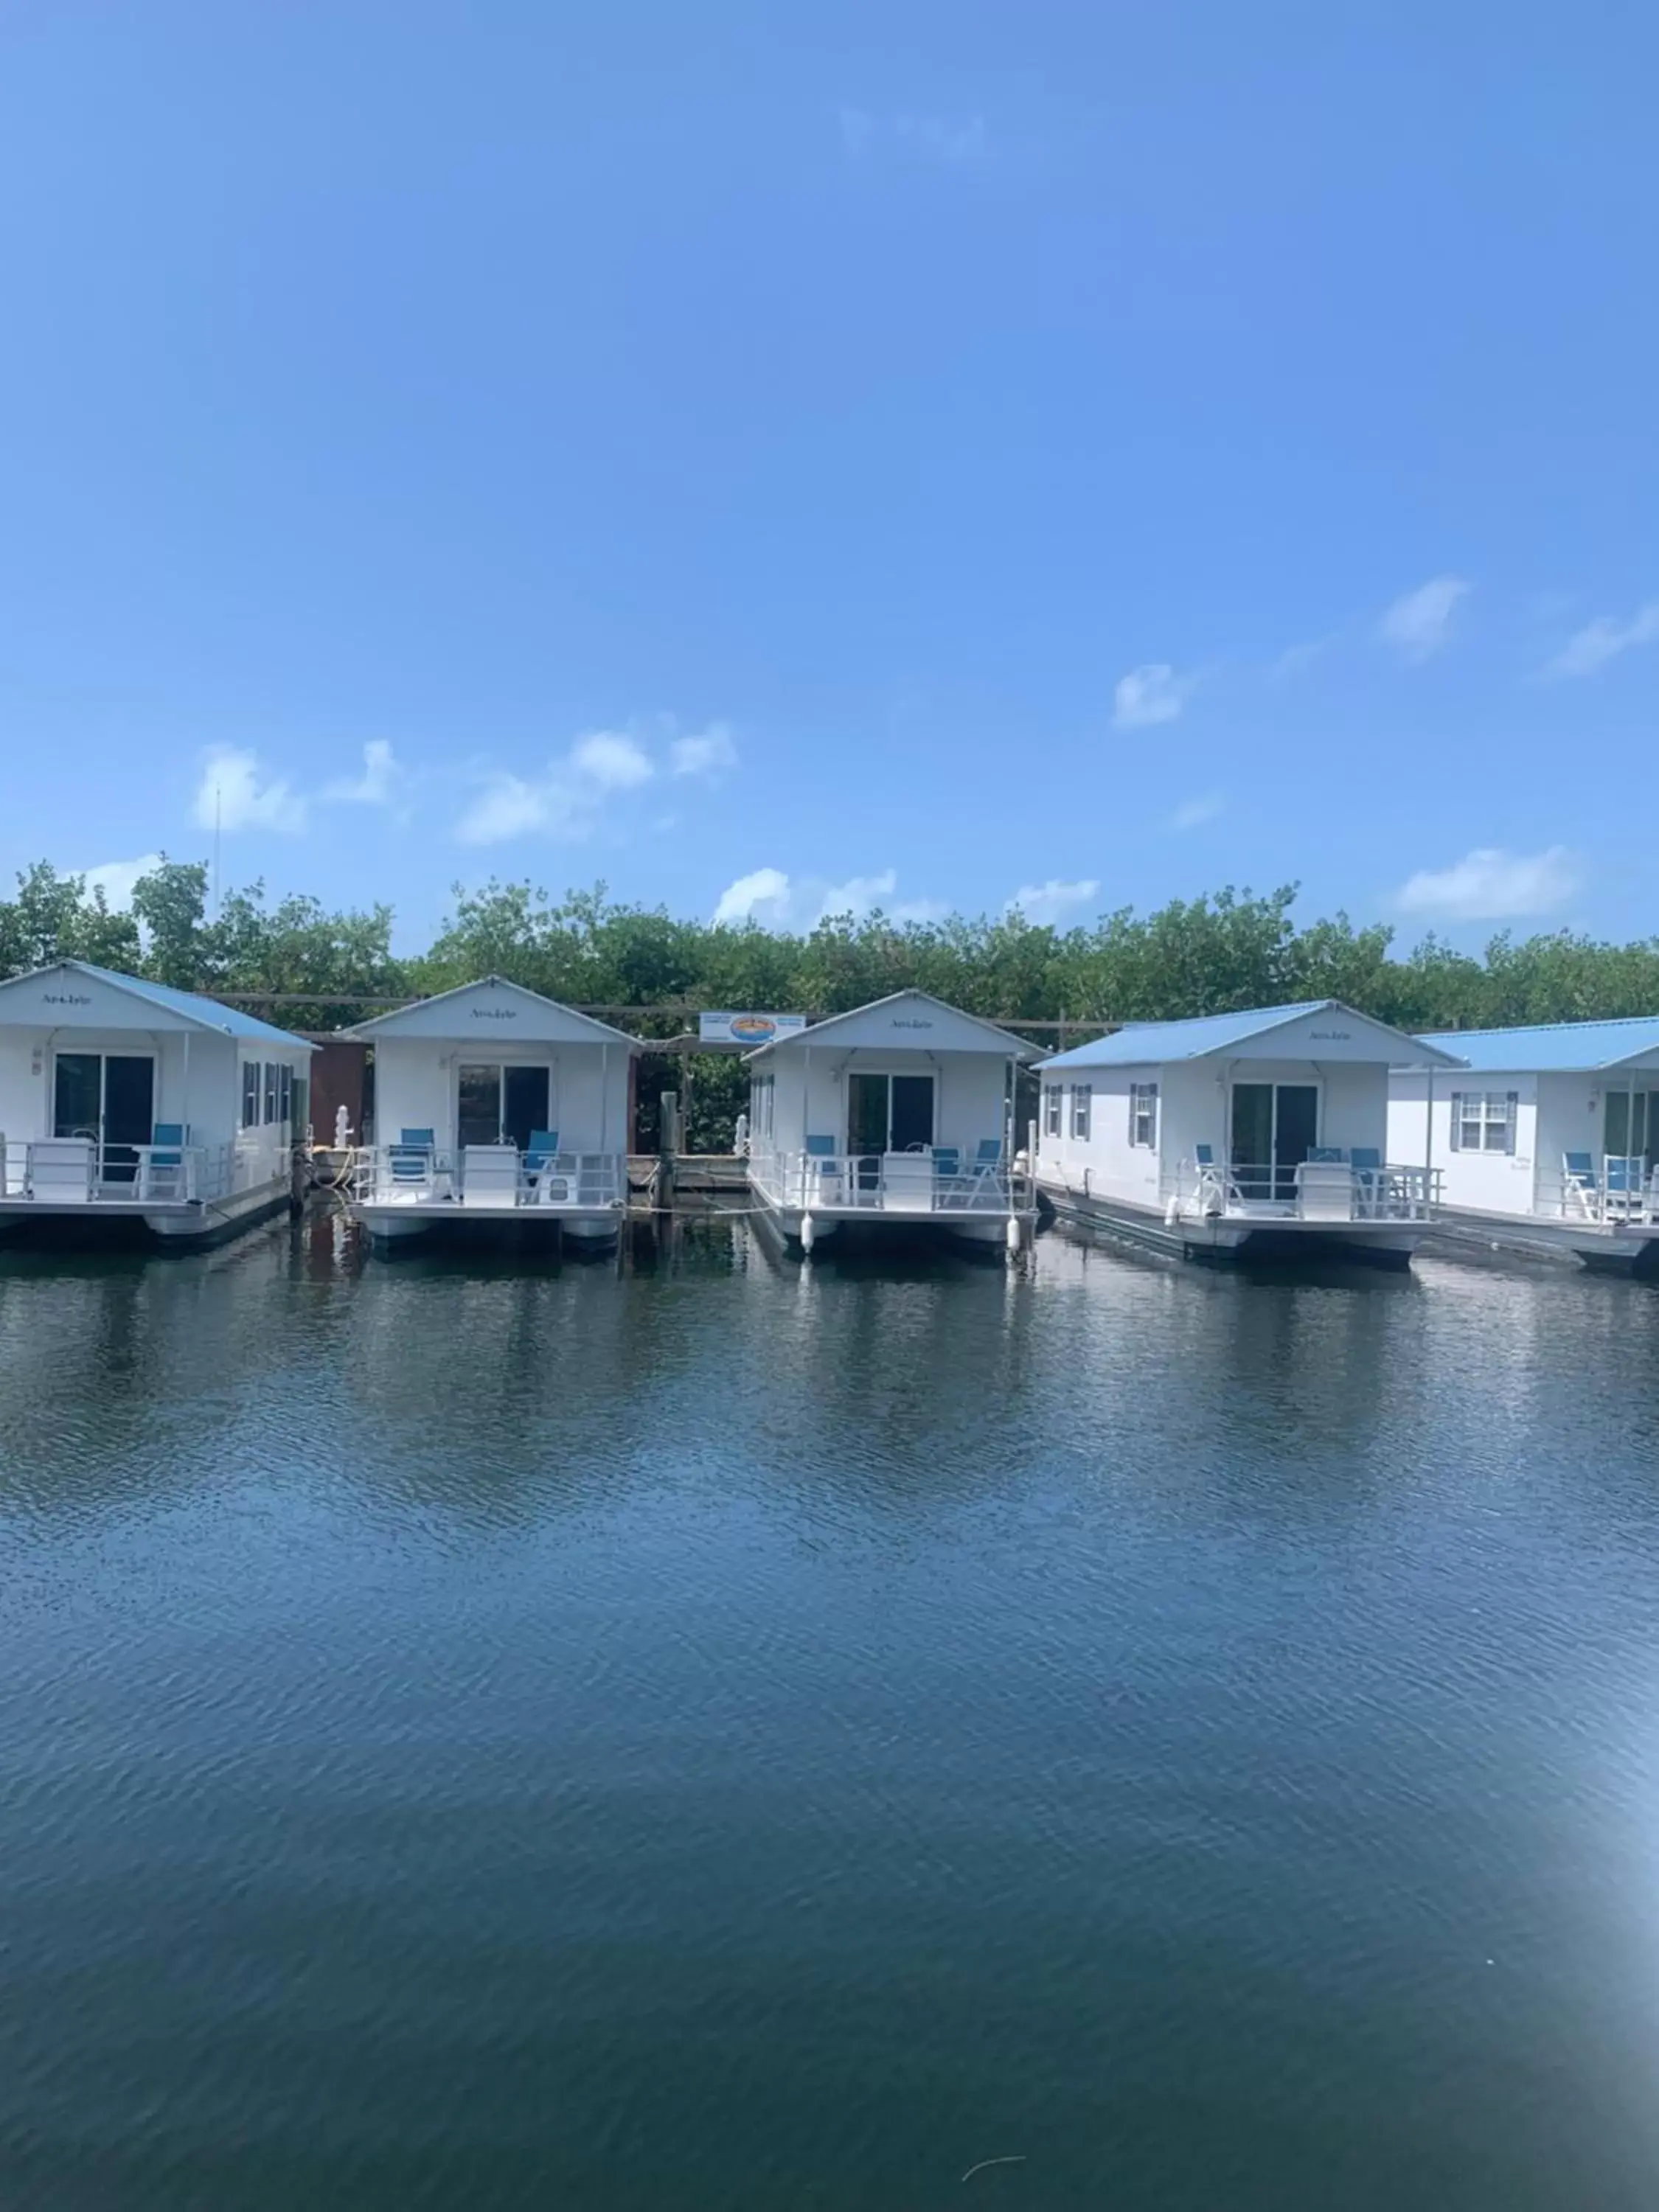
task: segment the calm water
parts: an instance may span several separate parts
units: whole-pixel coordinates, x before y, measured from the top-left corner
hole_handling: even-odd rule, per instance
[[[1659,2183],[1659,1298],[1639,1285],[1424,1267],[1416,1280],[1293,1287],[1174,1271],[1045,1239],[1023,1272],[968,1265],[890,1273],[775,1266],[743,1225],[705,1225],[656,1261],[545,1275],[359,1259],[327,1222],[186,1262],[0,1261],[0,2204],[85,2212],[285,2208],[1651,2208]]]

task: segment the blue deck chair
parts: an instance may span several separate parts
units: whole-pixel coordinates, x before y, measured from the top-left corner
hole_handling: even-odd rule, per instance
[[[147,1194],[158,1195],[157,1183],[173,1188],[180,1198],[185,1194],[185,1166],[184,1150],[189,1141],[188,1125],[156,1122],[152,1127],[151,1145],[143,1174]]]
[[[1644,1160],[1638,1156],[1608,1156],[1605,1162],[1606,1188],[1609,1212],[1628,1217],[1641,1206],[1644,1196]]]
[[[434,1137],[433,1128],[404,1128],[401,1132],[399,1143],[388,1148],[391,1175],[393,1182],[416,1182],[427,1181],[434,1167]]]
[[[960,1172],[960,1152],[958,1147],[936,1146],[932,1148],[932,1156],[936,1173],[941,1176],[954,1177]]]
[[[1198,1197],[1206,1214],[1224,1212],[1229,1199],[1240,1195],[1232,1180],[1216,1163],[1213,1145],[1200,1142],[1194,1146],[1194,1155],[1198,1174]]]
[[[977,1169],[997,1168],[1001,1164],[1003,1148],[1000,1138],[985,1138],[979,1141],[973,1165]]]
[[[1380,1148],[1356,1146],[1350,1149],[1348,1156],[1357,1185],[1368,1198],[1374,1198],[1382,1188],[1382,1160]]]
[[[836,1202],[840,1187],[840,1168],[837,1158],[837,1142],[833,1135],[808,1133],[805,1139],[805,1148],[807,1158],[806,1174],[809,1179],[808,1196],[815,1195],[823,1203]]]
[[[1593,1201],[1597,1194],[1597,1177],[1592,1154],[1587,1151],[1570,1151],[1563,1153],[1563,1211],[1570,1201],[1575,1202],[1583,1214],[1590,1215],[1594,1211]]]
[[[532,1176],[551,1165],[558,1152],[559,1134],[557,1131],[538,1130],[531,1132],[523,1162],[524,1172]]]

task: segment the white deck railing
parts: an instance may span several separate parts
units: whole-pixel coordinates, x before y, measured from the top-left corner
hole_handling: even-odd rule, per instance
[[[459,1152],[398,1144],[363,1148],[356,1153],[348,1176],[349,1194],[356,1204],[455,1204],[571,1212],[619,1206],[627,1194],[625,1156],[562,1151],[531,1167],[513,1146],[464,1147]]]
[[[0,1199],[43,1204],[132,1205],[204,1202],[223,1198],[236,1186],[233,1147],[196,1145],[101,1145],[88,1138],[26,1139],[0,1139]]]
[[[1160,1196],[1166,1207],[1173,1205],[1182,1217],[1270,1221],[1425,1222],[1431,1219],[1440,1200],[1440,1170],[1389,1164],[1373,1168],[1356,1167],[1346,1162],[1307,1161],[1294,1168],[1271,1165],[1202,1164],[1184,1159],[1162,1181]]]
[[[1594,1163],[1589,1172],[1540,1170],[1535,1210],[1549,1218],[1609,1225],[1659,1224],[1659,1168],[1649,1172],[1644,1157],[1610,1157]]]
[[[954,1170],[940,1165],[929,1152],[853,1156],[750,1148],[747,1168],[752,1184],[771,1205],[791,1210],[863,1211],[906,1214],[1003,1214],[1029,1211],[1035,1202],[1030,1183],[1000,1164],[959,1164]]]

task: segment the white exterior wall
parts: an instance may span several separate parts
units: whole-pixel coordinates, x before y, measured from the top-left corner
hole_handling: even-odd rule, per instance
[[[1159,1135],[1169,1124],[1160,1067],[1146,1066],[1062,1069],[1041,1079],[1045,1087],[1057,1080],[1061,1085],[1060,1134],[1045,1133],[1046,1101],[1039,1107],[1038,1171],[1042,1175],[1072,1188],[1156,1207],[1159,1199],[1159,1149],[1131,1146],[1128,1139],[1128,1101],[1131,1084],[1159,1082]],[[1075,1090],[1085,1084],[1090,1088],[1090,1133],[1086,1139],[1073,1135]]]
[[[45,1032],[9,1030],[0,1032],[0,1134],[13,1141],[27,1141],[50,1133],[48,1080],[44,1068],[34,1066],[34,1054],[45,1047]]]
[[[848,1048],[826,1042],[821,1050],[791,1046],[772,1052],[753,1072],[774,1078],[772,1149],[783,1152],[802,1152],[808,1134],[833,1136],[837,1152],[846,1152],[848,1140],[848,1076],[857,1072],[932,1075],[934,1079],[935,1144],[955,1146],[969,1158],[983,1139],[1006,1140],[1007,1054],[952,1051],[938,1054],[882,1047]]]
[[[1539,1105],[1537,1142],[1540,1192],[1547,1212],[1559,1212],[1563,1170],[1563,1155],[1569,1151],[1589,1152],[1599,1174],[1606,1159],[1606,1106],[1608,1097],[1649,1091],[1656,1085],[1653,1069],[1639,1068],[1632,1071],[1542,1074],[1536,1079]]]
[[[1449,1207],[1495,1213],[1528,1214],[1537,1198],[1559,1176],[1562,1149],[1597,1149],[1601,1125],[1583,1115],[1584,1129],[1571,1148],[1552,1141],[1553,1126],[1559,1118],[1547,1102],[1559,1085],[1595,1087],[1593,1078],[1539,1077],[1532,1073],[1437,1070],[1433,1079],[1431,1153],[1425,1139],[1425,1119],[1430,1080],[1422,1071],[1398,1071],[1389,1081],[1389,1161],[1403,1165],[1431,1164],[1441,1171],[1440,1202]],[[1452,1097],[1472,1092],[1516,1095],[1516,1148],[1513,1154],[1451,1149]]]
[[[229,1149],[232,1189],[250,1188],[285,1173],[291,1133],[286,1122],[240,1128],[241,1066],[248,1060],[288,1066],[296,1079],[308,1073],[309,1053],[262,1045],[207,1031],[61,1025],[53,1030],[0,1027],[0,1134],[16,1144],[52,1135],[56,1057],[59,1053],[148,1054],[155,1060],[153,1123],[185,1125],[191,1144],[215,1154]]]
[[[230,1115],[234,1134],[234,1188],[252,1188],[286,1173],[294,1132],[289,1121],[268,1123],[264,1121],[264,1069],[272,1063],[290,1066],[296,1081],[308,1074],[310,1055],[285,1053],[276,1047],[240,1039],[222,1047],[223,1059],[215,1055],[204,1082],[212,1097],[222,1097],[228,1073],[232,1084]],[[256,1063],[260,1069],[260,1122],[245,1128],[240,1127],[243,1066]],[[205,1127],[191,1116],[192,1141],[218,1143],[222,1139],[204,1134]],[[200,1047],[192,1042],[192,1092],[195,1089],[195,1055]],[[223,1117],[221,1109],[215,1122]]]
[[[1189,1183],[1199,1144],[1208,1144],[1218,1164],[1231,1158],[1231,1083],[1315,1084],[1320,1091],[1317,1143],[1322,1146],[1374,1147],[1385,1157],[1389,1132],[1389,1070],[1380,1062],[1209,1059],[1160,1065],[1061,1067],[1039,1078],[1045,1086],[1058,1080],[1062,1087],[1060,1136],[1045,1134],[1042,1108],[1039,1109],[1038,1164],[1042,1176],[1076,1189],[1087,1191],[1151,1206],[1161,1205],[1185,1170]],[[1158,1085],[1158,1143],[1156,1152],[1130,1144],[1129,1098],[1131,1085]],[[1083,1082],[1091,1086],[1091,1133],[1087,1141],[1072,1136],[1073,1088]]]
[[[624,1044],[499,1044],[471,1036],[461,1039],[381,1036],[374,1042],[374,1132],[378,1144],[396,1143],[404,1127],[432,1128],[438,1148],[453,1151],[457,1135],[459,1067],[463,1065],[546,1066],[550,1071],[550,1123],[562,1151],[617,1154],[625,1152],[629,1054]]]

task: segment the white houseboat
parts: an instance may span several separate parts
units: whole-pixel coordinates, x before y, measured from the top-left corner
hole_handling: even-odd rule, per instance
[[[995,1026],[917,990],[907,990],[774,1040],[750,1054],[748,1183],[763,1213],[789,1242],[808,1253],[823,1238],[855,1227],[994,1243],[1015,1242],[1035,1218],[1035,1194],[1011,1162],[1015,1074],[1031,1048]]]
[[[345,1034],[371,1044],[374,1054],[374,1142],[361,1152],[354,1173],[352,1212],[383,1244],[434,1231],[567,1237],[593,1246],[616,1240],[624,1212],[630,1064],[640,1043],[619,1030],[493,975],[358,1024]]]
[[[1453,1249],[1495,1250],[1580,1261],[1595,1268],[1647,1273],[1659,1269],[1659,1017],[1429,1035],[1424,1047],[1455,1054],[1464,1066],[1451,1079],[1401,1069],[1391,1076],[1389,1122],[1392,1144],[1431,1160],[1440,1177],[1443,1204],[1435,1240]]]
[[[1040,1115],[1035,1149],[1038,1191],[1062,1218],[1109,1230],[1163,1253],[1194,1259],[1335,1259],[1403,1267],[1434,1213],[1435,1176],[1425,1154],[1402,1159],[1388,1143],[1389,1069],[1401,1065],[1455,1066],[1453,1055],[1328,1000],[1172,1022],[1134,1024],[1042,1062]]]
[[[305,1130],[304,1099],[313,1047],[304,1040],[207,998],[70,959],[0,984],[0,1235],[30,1229],[49,1239],[98,1224],[125,1224],[178,1248],[216,1241],[287,1206],[290,1196],[292,1141]]]

